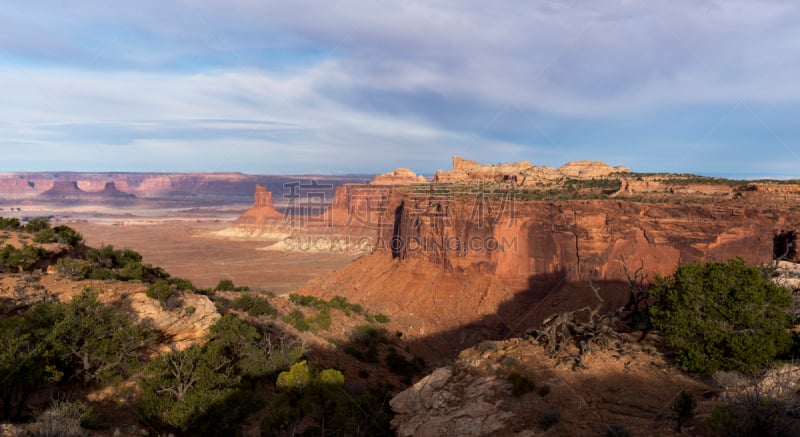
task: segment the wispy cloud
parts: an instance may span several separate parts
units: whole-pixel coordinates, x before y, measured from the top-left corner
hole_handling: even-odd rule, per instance
[[[487,3],[476,1],[311,2],[146,0],[114,3],[85,0],[68,2],[15,2],[0,12],[0,91],[0,148],[24,147],[65,159],[40,160],[40,168],[59,164],[88,169],[222,169],[258,172],[337,171],[384,171],[397,164],[428,172],[448,165],[450,155],[457,152],[491,162],[525,159],[555,166],[571,159],[603,159],[645,170],[736,172],[743,166],[755,172],[784,172],[757,150],[779,150],[789,163],[800,163],[794,148],[800,129],[789,121],[800,105],[800,5],[790,1],[516,1]],[[30,169],[37,162],[4,152],[0,170]],[[728,150],[725,159],[712,159]]]

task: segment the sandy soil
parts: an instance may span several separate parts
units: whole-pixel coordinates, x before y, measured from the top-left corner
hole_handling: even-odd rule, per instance
[[[95,247],[110,244],[117,248],[131,248],[142,254],[145,262],[164,268],[171,274],[191,280],[198,287],[213,287],[222,279],[231,279],[238,285],[244,285],[280,293],[284,293],[297,289],[311,279],[343,267],[353,261],[354,256],[337,253],[293,253],[257,250],[268,245],[263,241],[236,241],[219,239],[209,236],[210,232],[222,229],[229,224],[227,220],[164,220],[145,224],[137,220],[132,224],[117,222],[65,222],[82,233],[88,245]]]

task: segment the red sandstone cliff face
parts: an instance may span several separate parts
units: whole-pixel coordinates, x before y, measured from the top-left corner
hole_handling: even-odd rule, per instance
[[[394,242],[377,248],[401,259],[419,257],[441,266],[445,270],[459,272],[476,269],[492,275],[523,277],[546,275],[574,281],[625,279],[623,268],[625,261],[631,266],[642,263],[649,273],[670,274],[679,262],[720,259],[740,256],[753,263],[770,261],[773,254],[773,238],[779,230],[795,227],[800,221],[800,213],[771,206],[747,205],[692,205],[652,204],[607,200],[567,201],[563,202],[493,201],[410,196],[396,196],[388,209],[395,209],[394,227],[382,229],[381,242]]]
[[[519,335],[556,311],[597,304],[588,285],[590,278],[601,290],[607,310],[619,308],[627,299],[625,267],[632,271],[642,267],[650,280],[655,274],[670,275],[679,263],[741,257],[754,264],[772,260],[775,234],[800,227],[800,213],[797,200],[786,202],[777,198],[747,197],[713,203],[647,203],[610,199],[549,202],[475,199],[467,197],[446,197],[394,192],[386,206],[374,252],[340,272],[309,284],[302,292],[329,297],[339,294],[385,313],[406,326],[408,335],[426,337],[434,348],[452,347],[456,350],[481,339],[508,333]]]

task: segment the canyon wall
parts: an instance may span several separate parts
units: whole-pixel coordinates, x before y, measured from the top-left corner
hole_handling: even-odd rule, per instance
[[[796,232],[800,225],[800,191],[797,184],[763,182],[750,185],[685,181],[675,176],[670,184],[652,183],[647,187],[657,194],[651,199],[623,184],[618,190],[606,190],[603,184],[587,184],[578,191],[565,186],[546,194],[556,200],[534,200],[530,190],[505,189],[497,183],[498,170],[479,165],[484,175],[465,181],[392,188],[385,193],[385,203],[375,213],[375,243],[370,254],[337,273],[308,284],[301,292],[329,298],[339,294],[388,315],[406,327],[408,335],[426,339],[433,347],[458,349],[476,341],[513,333],[519,335],[553,313],[598,304],[589,283],[599,289],[605,310],[616,310],[628,300],[628,276],[639,270],[649,282],[657,275],[670,275],[680,263],[741,257],[753,264],[765,263],[780,255],[797,261]],[[475,162],[454,161],[455,171],[477,168]],[[573,168],[576,175],[592,173],[583,162]],[[641,182],[619,173],[616,177]]]

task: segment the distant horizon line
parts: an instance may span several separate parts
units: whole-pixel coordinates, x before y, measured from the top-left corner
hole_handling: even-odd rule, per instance
[[[340,173],[311,172],[307,173],[250,173],[242,171],[144,171],[126,170],[122,171],[112,170],[94,171],[66,170],[0,171],[0,176],[7,175],[39,174],[46,175],[50,174],[93,175],[112,175],[116,174],[125,175],[221,175],[261,176],[282,177],[336,177],[343,178],[374,177],[384,173],[378,172]],[[769,175],[762,172],[712,172],[704,174],[700,173],[660,171],[632,171],[631,174],[665,174],[694,176],[732,180],[747,180],[751,181],[766,180],[775,180],[784,181],[800,179],[800,175],[775,174]],[[431,179],[435,172],[430,174],[422,173],[417,174]]]

